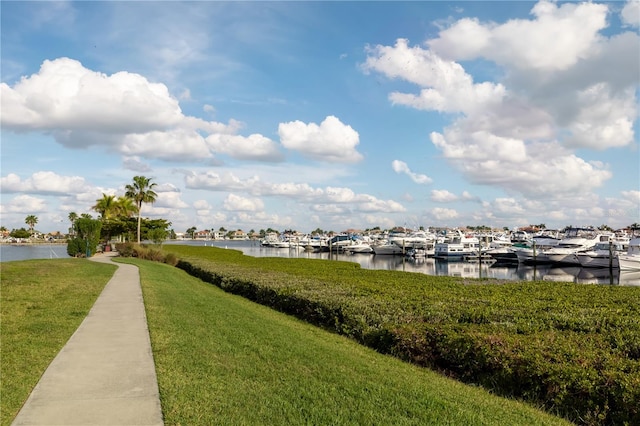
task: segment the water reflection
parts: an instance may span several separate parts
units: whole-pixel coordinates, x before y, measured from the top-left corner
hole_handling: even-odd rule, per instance
[[[616,269],[611,272],[607,268],[555,267],[548,265],[537,265],[533,266],[523,265],[479,263],[457,261],[453,262],[444,261],[432,258],[423,258],[413,259],[400,256],[392,256],[365,254],[331,254],[327,252],[320,253],[308,252],[301,248],[280,248],[262,247],[259,242],[245,241],[187,241],[181,242],[177,241],[171,243],[214,246],[239,250],[248,256],[263,257],[299,258],[348,261],[358,263],[363,268],[368,269],[389,270],[420,273],[430,275],[451,276],[467,278],[483,278],[528,281],[537,280],[586,284],[615,284],[640,286],[640,272],[620,272]]]

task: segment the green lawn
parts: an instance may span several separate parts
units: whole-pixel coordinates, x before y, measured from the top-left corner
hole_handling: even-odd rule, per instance
[[[97,263],[81,259],[57,259],[53,260],[37,260],[0,263],[1,288],[0,319],[0,333],[1,339],[0,356],[0,425],[9,425],[49,364],[82,322],[100,293],[115,271],[115,266]]]
[[[567,423],[524,404],[494,396],[482,389],[461,384],[432,372],[377,353],[343,337],[325,331],[218,289],[168,265],[136,260],[126,260],[139,266],[166,425],[245,425],[264,424],[401,425],[405,424],[426,425],[526,425]]]

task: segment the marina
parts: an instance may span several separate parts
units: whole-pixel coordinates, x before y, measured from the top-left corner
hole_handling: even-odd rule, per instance
[[[290,247],[285,248],[265,247],[258,241],[213,240],[205,241],[184,240],[167,242],[167,244],[182,244],[204,246],[211,246],[242,251],[246,255],[257,257],[304,258],[330,261],[334,260],[355,262],[365,269],[392,270],[442,276],[453,276],[467,278],[484,278],[498,280],[506,280],[531,281],[536,280],[569,282],[583,284],[624,285],[640,285],[640,271],[622,271],[606,268],[587,268],[579,266],[557,266],[549,264],[524,264],[500,262],[489,260],[450,260],[431,257],[411,257],[399,255],[376,255],[372,253],[361,253],[313,251],[306,250],[302,247]]]
[[[480,257],[469,254],[464,257],[446,258],[436,258],[419,248],[412,249],[416,256],[403,256],[401,250],[394,250],[392,255],[377,254],[362,248],[361,242],[357,242],[360,252],[347,250],[339,251],[311,251],[300,245],[283,244],[279,247],[264,246],[257,240],[172,240],[164,244],[182,244],[202,246],[212,246],[238,250],[249,256],[258,257],[304,258],[330,261],[334,260],[354,262],[366,269],[391,270],[442,276],[453,276],[467,278],[485,278],[494,280],[525,281],[538,280],[586,284],[621,285],[640,286],[640,271],[603,267],[584,267],[580,265],[505,261],[496,261],[485,253],[481,253]],[[65,244],[0,244],[0,262],[31,259],[51,259],[68,257]]]

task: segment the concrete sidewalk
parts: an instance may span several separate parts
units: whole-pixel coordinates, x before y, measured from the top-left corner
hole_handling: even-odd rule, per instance
[[[49,366],[14,421],[12,425],[163,425],[157,381],[142,297],[138,268],[132,265],[118,264],[119,267],[80,326]],[[104,253],[91,259],[100,262],[111,262],[112,253]]]

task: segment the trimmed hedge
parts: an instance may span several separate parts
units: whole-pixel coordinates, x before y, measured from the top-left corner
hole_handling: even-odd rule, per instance
[[[326,261],[246,258],[227,250],[210,248],[203,250],[183,249],[174,246],[169,249],[181,258],[176,266],[225,290],[353,338],[383,353],[388,353],[417,364],[435,369],[466,382],[482,385],[502,395],[524,399],[580,424],[632,425],[640,422],[640,288],[534,282],[526,283],[484,284],[483,280],[471,281],[480,285],[463,285],[448,277],[433,277],[399,272],[362,270],[356,264],[333,261],[328,269]]]

